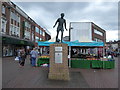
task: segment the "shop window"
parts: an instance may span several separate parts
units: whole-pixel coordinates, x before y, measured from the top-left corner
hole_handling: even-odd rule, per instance
[[[32,41],[34,41],[34,33],[32,33]]]
[[[30,32],[26,30],[25,31],[25,39],[30,39]]]
[[[17,24],[18,28],[20,26],[18,21]]]
[[[39,37],[36,36],[35,38],[35,42],[37,42],[38,44]]]
[[[94,41],[98,42],[102,42],[102,40],[98,38],[94,38]]]
[[[15,20],[13,20],[13,25],[15,25]]]
[[[30,22],[25,21],[25,27],[30,28],[32,26],[28,23]]]
[[[18,22],[20,22],[20,16],[18,16]]]
[[[95,29],[94,28],[94,33],[95,33],[99,35],[103,36],[103,33]]]
[[[14,35],[18,34],[17,33],[16,27],[14,27]]]
[[[43,32],[44,31],[40,30],[40,33],[43,37]]]
[[[16,20],[15,22],[15,26],[17,24]]]
[[[18,13],[16,13],[12,11],[11,12],[11,18],[17,22],[20,22],[20,15],[19,17]]]
[[[20,17],[17,13],[16,17],[16,21],[19,22],[20,22]]]
[[[32,30],[34,30],[34,26],[32,26]]]
[[[14,35],[14,28],[12,24],[10,27],[10,35]]]
[[[40,42],[42,39],[43,38],[40,38]]]
[[[4,20],[2,20],[2,28],[1,26],[2,32],[6,33],[6,21]]]
[[[3,46],[2,50],[3,48],[3,56],[12,56],[13,54],[13,47],[8,45],[9,46]]]
[[[5,14],[5,6],[2,6],[2,13]]]
[[[45,32],[43,32],[43,36],[45,36]]]
[[[11,18],[14,19],[14,15],[15,16],[13,11],[11,11]]]
[[[5,21],[4,23],[2,20],[2,32],[4,32]]]
[[[29,23],[28,26],[29,30],[31,27],[31,25]]]
[[[13,19],[11,19],[11,24],[13,24]]]
[[[25,22],[25,26],[27,27],[27,22]]]
[[[40,28],[36,27],[36,32],[39,33],[39,29]]]
[[[21,29],[17,28],[16,33],[17,37],[20,37],[20,30]]]
[[[40,35],[42,35],[42,30],[40,30]]]

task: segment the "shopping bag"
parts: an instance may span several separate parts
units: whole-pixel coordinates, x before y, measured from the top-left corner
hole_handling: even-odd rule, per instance
[[[16,56],[15,61],[19,61],[19,57],[17,57]]]

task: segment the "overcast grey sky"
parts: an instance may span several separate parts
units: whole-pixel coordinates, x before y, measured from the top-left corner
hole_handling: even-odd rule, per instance
[[[36,22],[40,25],[40,26],[45,27],[51,32],[52,37],[54,37],[56,34],[56,28],[52,28],[57,18],[59,18],[61,12],[65,13],[65,18],[67,22],[67,27],[69,30],[69,23],[74,21],[75,22],[84,22],[88,21],[93,22],[105,30],[106,30],[107,34],[107,41],[110,40],[117,40],[118,36],[118,3],[116,2],[15,2],[15,4],[16,4],[24,11]],[[66,33],[66,30],[64,36],[68,35],[68,30]]]

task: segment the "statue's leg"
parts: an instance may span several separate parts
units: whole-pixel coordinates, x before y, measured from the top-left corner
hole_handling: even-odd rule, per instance
[[[65,31],[61,31],[61,43],[63,38],[63,32]]]
[[[57,29],[56,41],[56,43],[58,38],[59,32]]]

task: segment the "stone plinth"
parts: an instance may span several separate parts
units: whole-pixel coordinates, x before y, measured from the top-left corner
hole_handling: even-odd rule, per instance
[[[51,44],[50,47],[50,61],[49,76],[48,75],[49,79],[58,80],[70,80],[69,74],[68,63],[68,48],[67,44],[61,43],[57,43],[59,44]]]

